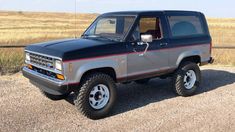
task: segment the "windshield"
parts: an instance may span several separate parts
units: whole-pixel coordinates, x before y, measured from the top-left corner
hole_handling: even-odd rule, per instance
[[[135,20],[135,16],[105,16],[97,19],[88,29],[82,36],[84,37],[88,37],[99,38],[107,39],[115,41],[121,41],[124,39],[130,28],[133,24]]]

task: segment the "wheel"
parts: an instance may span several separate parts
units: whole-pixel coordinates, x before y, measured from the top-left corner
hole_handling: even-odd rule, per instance
[[[52,100],[58,100],[65,99],[67,97],[69,97],[67,96],[71,93],[69,93],[62,95],[53,95],[41,90],[41,93],[46,97]]]
[[[101,73],[95,73],[86,77],[81,86],[80,90],[76,92],[74,103],[78,110],[85,116],[91,119],[99,119],[104,117],[108,115],[112,108],[115,102],[116,98],[116,86],[114,80],[109,76],[105,74]]]
[[[148,83],[150,79],[148,78],[145,79],[137,80],[136,79],[135,83],[140,84],[147,84]]]
[[[190,62],[186,62],[182,64],[175,73],[173,77],[173,86],[174,90],[178,95],[183,96],[188,96],[193,95],[198,88],[200,84],[201,78],[201,73],[199,67],[196,63]]]

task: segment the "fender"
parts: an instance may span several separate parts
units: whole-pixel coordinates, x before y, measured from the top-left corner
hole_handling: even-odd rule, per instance
[[[101,68],[108,68],[106,67],[114,69],[115,73],[119,73],[119,71],[120,69],[117,61],[107,60],[100,60],[98,61],[93,61],[82,64],[79,68],[80,69],[77,69],[75,76],[75,80],[80,82],[81,79],[84,74],[85,73],[90,70]]]
[[[200,50],[188,50],[190,51],[185,51],[180,54],[176,62],[176,66],[178,67],[183,59],[188,57],[195,56],[199,56],[201,59],[202,53]]]

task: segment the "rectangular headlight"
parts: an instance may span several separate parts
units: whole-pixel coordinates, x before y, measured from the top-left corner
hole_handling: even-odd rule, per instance
[[[25,57],[26,61],[30,61],[30,54],[28,53],[24,54],[27,55]]]
[[[55,60],[55,68],[58,70],[62,71],[62,62],[59,60]]]

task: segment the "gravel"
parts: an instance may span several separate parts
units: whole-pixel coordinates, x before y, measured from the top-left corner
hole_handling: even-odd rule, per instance
[[[114,109],[110,116],[104,119],[96,120],[91,120],[84,117],[79,114],[72,102],[73,95],[70,95],[67,99],[58,101],[52,101],[41,95],[38,89],[29,83],[29,81],[23,77],[21,73],[9,76],[0,76],[0,132],[17,131],[80,131],[78,132],[87,131],[217,131],[228,131],[235,132],[235,67],[224,67],[212,66],[210,67],[202,67],[202,76],[203,78],[201,87],[197,92],[195,96],[187,97],[178,97],[171,89],[170,80],[152,79],[148,85],[140,85],[133,83],[125,85],[118,85],[118,99]]]

